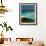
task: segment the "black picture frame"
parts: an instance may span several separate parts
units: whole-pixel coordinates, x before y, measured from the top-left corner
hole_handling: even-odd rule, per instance
[[[37,25],[37,3],[19,3],[19,24],[22,25]]]

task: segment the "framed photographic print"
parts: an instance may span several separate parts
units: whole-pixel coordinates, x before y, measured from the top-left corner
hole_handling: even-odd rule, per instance
[[[37,3],[19,3],[19,24],[26,25],[36,25],[37,23]]]

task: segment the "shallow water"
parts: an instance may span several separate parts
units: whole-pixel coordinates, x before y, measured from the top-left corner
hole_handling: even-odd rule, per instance
[[[33,19],[35,19],[35,12],[32,12],[29,11],[25,12],[21,12],[21,17],[25,17]]]

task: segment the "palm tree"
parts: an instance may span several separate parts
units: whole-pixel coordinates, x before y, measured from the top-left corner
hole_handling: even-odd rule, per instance
[[[6,32],[10,29],[11,32],[13,30],[11,26],[7,26],[7,22],[2,23],[4,24],[0,24],[1,27],[2,25],[2,30],[4,26],[6,28]],[[2,33],[4,31],[3,29]]]
[[[0,24],[0,26],[3,28],[1,29],[5,29],[2,27],[5,27],[7,33],[8,30],[9,32],[9,28],[11,32],[13,30],[11,26],[7,26],[7,22],[2,23],[4,24]],[[3,32],[4,30],[1,32],[0,44],[3,44],[4,43],[4,39]]]

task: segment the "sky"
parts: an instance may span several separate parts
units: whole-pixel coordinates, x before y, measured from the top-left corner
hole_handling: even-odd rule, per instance
[[[35,7],[35,5],[21,5],[21,10],[24,11],[34,11]]]

